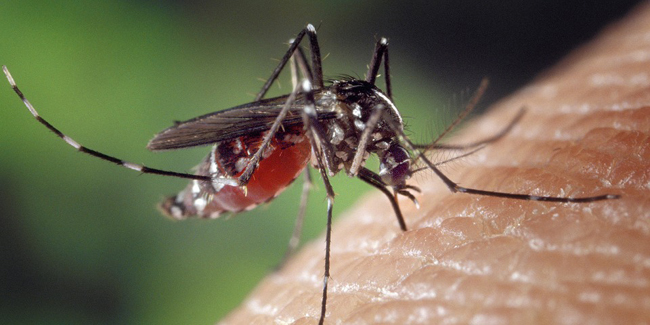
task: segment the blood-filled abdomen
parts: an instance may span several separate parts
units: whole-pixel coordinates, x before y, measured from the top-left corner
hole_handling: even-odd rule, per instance
[[[161,208],[164,213],[175,219],[182,219],[193,216],[205,218],[216,218],[223,212],[235,212],[252,209],[261,203],[267,202],[278,195],[297,177],[306,166],[310,159],[311,149],[310,143],[301,126],[295,126],[277,132],[264,153],[261,160],[246,187],[229,186],[219,182],[193,181],[182,191],[177,195],[168,198],[161,203]],[[260,147],[266,133],[259,133],[239,137],[233,140],[216,144],[209,155],[197,168],[197,175],[207,175],[217,178],[235,179],[241,175],[248,165],[250,158]]]

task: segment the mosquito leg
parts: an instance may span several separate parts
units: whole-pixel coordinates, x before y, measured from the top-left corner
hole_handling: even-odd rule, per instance
[[[319,89],[323,87],[322,70],[320,51],[317,40],[315,28],[309,23],[307,27],[300,31],[279,63],[265,83],[260,91],[255,98],[255,102],[263,98],[268,91],[274,81],[276,80],[286,64],[293,55],[305,35],[307,33],[311,44],[312,58],[312,69],[315,83]]]
[[[325,146],[317,144],[317,139],[324,139],[317,134],[319,132],[311,122],[311,118],[305,115],[309,115],[306,109],[303,118],[308,129],[307,133],[311,143],[313,156],[315,157],[317,166],[315,167],[318,169],[326,189],[327,197],[327,216],[326,235],[325,258],[322,293],[321,311],[319,319],[319,324],[323,325],[325,317],[327,303],[328,283],[330,276],[331,233],[332,229],[332,215],[334,199],[335,194],[327,175],[327,170],[323,159],[324,153],[321,149]]]
[[[387,41],[386,43],[386,47],[384,55],[384,71],[385,76],[384,77],[386,88],[386,94],[393,103],[392,88],[390,73],[389,54]]]
[[[306,212],[307,204],[309,193],[313,185],[309,169],[309,167],[306,167],[303,172],[303,186],[299,208],[294,227],[288,246],[280,263],[277,267],[278,269],[283,266],[296,250],[299,244],[302,231],[303,223]],[[295,54],[291,59],[291,68],[292,82],[294,89],[298,83],[298,73],[296,65],[296,55],[300,52],[300,48],[298,48]],[[304,66],[300,68],[305,72]],[[304,59],[301,63],[307,63]]]
[[[388,190],[386,185],[377,174],[364,167],[361,167],[353,174],[365,182],[375,187],[384,193],[390,201],[402,230],[406,231],[407,229],[401,210],[393,194]],[[360,142],[357,153],[350,169],[351,173],[354,169],[357,156],[361,153],[365,151],[364,135],[367,130],[373,131],[371,130],[375,127],[376,121],[372,121],[381,115],[382,109],[378,106],[369,119]],[[434,164],[435,167],[469,155],[474,153],[483,147],[480,147],[465,154]],[[406,196],[417,204],[417,200],[410,193],[396,189],[399,194]],[[418,170],[411,172],[414,173],[418,171]]]
[[[319,148],[315,138],[315,129],[311,128],[308,132],[310,140],[312,144],[312,150],[316,159],[318,169],[326,189],[327,195],[327,214],[326,235],[325,258],[323,280],[321,310],[319,320],[319,324],[323,325],[326,313],[328,288],[328,283],[330,276],[331,237],[332,227],[332,217],[334,198],[335,195],[327,174],[327,171],[322,159],[323,153]]]
[[[302,191],[301,196],[300,204],[294,227],[286,252],[281,261],[280,266],[284,265],[285,263],[295,252],[300,242],[303,225],[304,218],[306,214],[307,203],[310,191],[312,189],[313,185],[310,172],[308,166],[303,173],[304,178]]]
[[[366,77],[366,81],[374,85],[375,84],[381,62],[383,57],[384,63],[385,73],[386,91],[388,98],[393,102],[389,71],[388,48],[388,43],[387,39],[382,37],[376,44]]]
[[[392,103],[392,92],[391,88],[388,55],[388,43],[387,39],[382,37],[376,44],[366,77],[366,81],[374,85],[376,81],[377,74],[383,57],[384,61],[386,87],[387,95]],[[361,166],[368,142],[380,118],[384,108],[383,106],[376,106],[373,111],[367,122],[359,142],[358,148],[354,156],[350,169],[348,173],[353,176],[357,174]]]
[[[278,65],[274,70],[271,75],[267,80],[260,91],[255,98],[255,101],[258,101],[262,99],[268,91],[272,84],[278,77],[284,67],[289,60],[293,55],[294,52],[299,45],[306,32],[306,29],[302,29],[290,45],[288,50],[280,61]]]
[[[460,155],[452,157],[448,159],[438,162],[434,163],[435,167],[440,166],[456,160],[464,158],[474,154],[475,153],[484,148],[484,146],[480,146],[478,147],[473,149]],[[411,171],[411,175],[412,175],[420,171],[422,171],[428,169],[428,167],[422,167]]]
[[[322,69],[322,62],[319,45],[317,39],[316,30],[312,24],[308,24],[306,28],[308,36],[310,40],[310,48],[312,63],[312,79],[310,80],[314,85],[316,89],[320,89],[324,88],[323,74]]]
[[[426,157],[422,156],[421,158],[429,168],[431,168],[437,176],[443,180],[443,181],[452,192],[458,192],[479,195],[503,198],[536,201],[540,201],[566,203],[583,203],[592,202],[610,199],[617,199],[621,197],[619,195],[608,194],[597,196],[574,198],[566,197],[544,196],[539,196],[526,194],[506,193],[507,192],[490,191],[463,187],[454,182],[445,175],[429,161]]]
[[[414,147],[418,149],[423,149],[426,151],[435,149],[442,150],[462,150],[471,149],[495,142],[499,140],[509,133],[516,124],[518,124],[521,119],[525,114],[526,111],[525,107],[522,107],[514,118],[510,121],[506,127],[496,134],[492,136],[475,142],[464,144],[455,145],[443,144],[438,144],[434,142],[433,144],[415,144]]]
[[[369,140],[383,112],[384,106],[380,104],[375,107],[368,120],[362,133],[348,174],[352,176],[355,176],[360,168],[364,157]]]
[[[319,320],[319,325],[323,325],[326,313],[327,299],[328,287],[328,283],[330,276],[330,262],[331,240],[332,221],[333,199],[332,197],[328,196],[327,203],[328,203],[327,208],[326,247],[325,264],[323,280],[322,302],[321,305],[321,314]],[[322,176],[327,173],[321,172]]]
[[[306,28],[306,29],[310,42],[311,47],[310,50],[312,62],[311,69],[307,61],[307,59],[301,47],[297,47],[292,58],[296,60],[302,74],[304,78],[309,80],[316,85],[315,88],[323,88],[324,85],[322,71],[322,61],[321,57],[315,29],[310,23]],[[290,40],[290,43],[294,44],[295,40]]]
[[[273,81],[276,80],[282,70],[288,61],[298,52],[297,58],[298,64],[304,70],[302,74],[314,76],[314,80],[319,87],[323,87],[321,59],[315,28],[309,23],[306,28],[301,31],[291,43],[289,49],[280,62],[255,99],[259,100],[265,95]],[[237,180],[240,186],[245,186],[251,178],[271,140],[276,134],[294,101],[300,88],[296,86],[290,95],[281,111],[271,127],[267,132],[260,147],[257,151],[251,158],[245,170]],[[312,70],[311,74],[307,73],[307,66],[302,51],[298,49],[299,44],[306,33],[309,38],[311,46],[312,62]],[[318,129],[319,137],[324,138],[325,132],[319,124],[315,122],[312,127]],[[331,157],[331,148],[325,147],[326,157]],[[314,103],[313,108],[313,120],[317,121],[317,118]],[[309,81],[310,94],[312,81]],[[311,97],[311,102],[314,102],[312,92]]]
[[[296,56],[294,55],[291,57],[290,64],[291,79],[292,85],[292,89],[296,89],[297,86],[299,81],[299,75],[297,69],[298,69],[296,65]],[[290,43],[293,43],[294,40],[290,40]]]
[[[239,186],[244,186],[248,183],[259,163],[263,154],[268,147],[271,141],[277,132],[293,103],[300,89],[296,86],[289,96],[282,109],[272,125],[263,138],[261,146],[250,159],[246,168],[237,180]]]
[[[364,167],[359,170],[357,176],[358,178],[383,192],[389,200],[392,206],[396,216],[399,224],[402,231],[407,231],[407,227],[405,221],[398,203],[393,194],[387,189],[385,184],[377,174]]]
[[[71,138],[64,134],[55,127],[40,116],[39,114],[17,86],[14,80],[6,66],[1,66],[10,84],[13,89],[23,102],[35,119],[42,124],[72,147],[79,151],[103,160],[108,161],[129,169],[149,174],[154,174],[173,177],[196,180],[209,181],[212,179],[208,176],[196,175],[156,169],[137,164],[131,163],[115,157],[111,156],[105,154],[83,146]]]
[[[458,192],[486,196],[523,200],[568,203],[583,203],[592,202],[610,199],[616,199],[620,198],[620,195],[608,194],[596,196],[573,198],[568,197],[546,196],[539,196],[527,194],[508,193],[504,192],[483,190],[459,186],[459,185],[450,179],[443,173],[425,156],[423,152],[418,151],[414,145],[403,132],[400,128],[392,124],[391,127],[399,136],[408,149],[414,152],[416,156],[415,160],[420,159],[443,181],[450,191],[454,193]]]
[[[290,61],[291,65],[290,66],[292,84],[294,88],[297,87],[299,80],[300,76],[298,72],[302,73],[303,79],[313,80],[313,76],[310,67],[308,63],[304,52],[301,47],[297,47]],[[288,42],[292,44],[296,41],[293,39]]]
[[[382,181],[380,176],[363,166],[358,172],[356,176],[360,179],[383,192],[389,200],[397,218],[401,230],[407,231],[407,227],[400,207],[395,197],[388,189],[386,184]],[[407,185],[402,189],[395,189],[398,194],[405,196],[414,202],[417,207],[419,204],[413,195],[404,189],[409,189],[420,192],[417,187]],[[454,157],[444,161],[436,163],[435,166],[437,166],[471,155],[482,148],[478,148],[461,156]],[[424,168],[411,172],[414,173],[426,168]]]
[[[366,77],[366,81],[374,85],[376,81],[376,79],[382,59],[383,55],[387,48],[387,38],[381,38],[376,44],[374,49],[373,54]]]
[[[297,64],[300,71],[305,79],[309,80],[313,80],[313,76],[310,68],[307,62],[307,60],[304,51],[299,47],[296,51],[293,57],[295,60]]]
[[[334,150],[329,142],[327,142],[327,134],[325,130],[318,120],[313,90],[311,84],[308,80],[303,80],[302,84],[303,92],[307,102],[304,108],[303,115],[303,123],[305,128],[315,138],[315,142],[323,153],[325,166],[328,171],[332,170],[333,162],[331,161],[331,157],[333,157]]]
[[[332,213],[335,194],[329,180],[328,174],[329,166],[328,157],[331,157],[331,148],[329,144],[326,140],[325,133],[318,121],[313,91],[311,84],[308,80],[303,80],[302,85],[304,94],[307,100],[307,105],[305,105],[303,112],[303,123],[312,147],[312,154],[316,161],[316,167],[320,174],[326,189],[328,206],[327,211],[326,241],[322,296],[321,311],[319,319],[319,324],[323,324],[325,319],[327,303],[328,283],[330,276],[331,230],[332,232]]]
[[[300,76],[298,70],[302,74],[303,78],[308,80],[312,80],[311,71],[306,59],[304,52],[299,46],[291,58],[291,66],[290,64],[291,72],[291,76],[292,84],[293,88],[297,87],[299,80]],[[291,39],[290,42],[294,42]]]
[[[285,263],[293,254],[296,250],[299,244],[302,231],[303,223],[306,212],[308,197],[313,184],[309,168],[308,166],[303,172],[303,178],[304,178],[300,204],[293,232],[286,251],[278,268],[285,264]],[[311,78],[311,73],[305,57],[304,53],[299,46],[291,59],[291,73],[293,88],[297,87],[299,75],[298,74],[298,68],[299,66],[303,76]]]
[[[304,107],[303,114],[303,123],[311,142],[313,154],[317,161],[318,165],[317,167],[323,176],[328,196],[329,197],[334,198],[334,192],[327,176],[327,157],[331,157],[332,149],[326,139],[326,133],[322,126],[318,121],[318,118],[316,110],[313,90],[311,87],[311,83],[307,80],[303,80],[302,85],[303,90],[307,103]]]

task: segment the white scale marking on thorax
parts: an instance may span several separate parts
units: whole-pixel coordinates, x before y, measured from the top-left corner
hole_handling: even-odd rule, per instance
[[[385,100],[386,104],[387,102],[389,106],[390,107],[394,114],[398,118],[400,126],[404,125],[403,124],[403,122],[401,116],[399,112],[395,106],[389,98],[379,91],[375,90],[373,90],[377,96],[378,96]]]

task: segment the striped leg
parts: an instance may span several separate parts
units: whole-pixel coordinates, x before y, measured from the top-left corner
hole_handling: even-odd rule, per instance
[[[86,147],[80,144],[73,139],[64,134],[51,124],[41,117],[33,106],[17,86],[15,81],[6,66],[2,66],[3,71],[13,89],[23,102],[35,119],[42,124],[72,147],[81,152],[88,154],[97,158],[111,162],[126,168],[144,173],[161,175],[187,179],[191,179],[207,181],[212,181],[209,176],[194,175],[185,173],[181,173],[157,169],[129,162],[123,160],[94,150]]]

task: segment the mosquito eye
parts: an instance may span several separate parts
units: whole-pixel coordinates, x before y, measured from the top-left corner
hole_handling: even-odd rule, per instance
[[[390,186],[402,185],[410,176],[410,155],[402,146],[393,143],[383,154],[380,158],[380,169],[379,174],[383,182]]]

